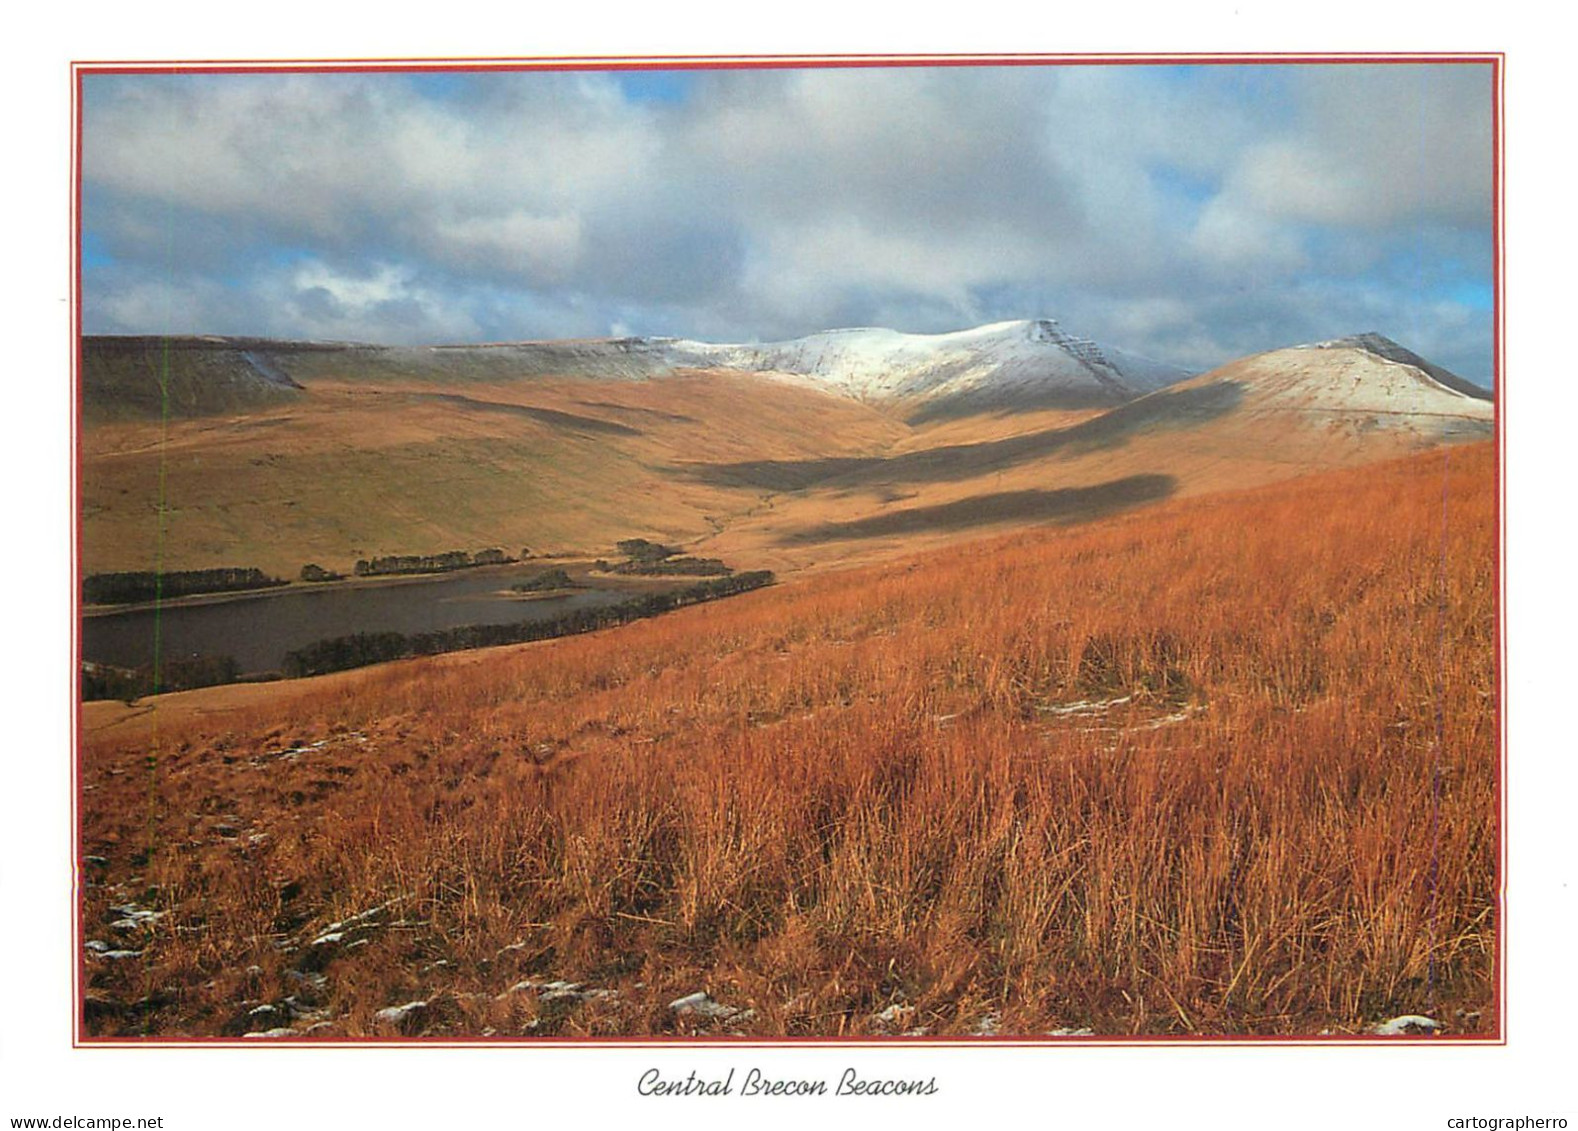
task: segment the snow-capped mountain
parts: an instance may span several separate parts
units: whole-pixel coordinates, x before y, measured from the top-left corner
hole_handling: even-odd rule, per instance
[[[1374,421],[1374,426],[1391,427],[1406,422],[1415,427],[1425,420],[1490,422],[1493,417],[1493,395],[1383,336],[1373,332],[1273,352],[1236,363],[1255,375],[1256,393],[1267,402],[1335,416],[1363,416]]]
[[[947,334],[914,334],[879,328],[831,330],[788,341],[755,345],[720,345],[682,340],[669,342],[672,360],[680,365],[776,374],[860,400],[922,402],[943,401],[1011,405],[1027,402],[1122,403],[1189,376],[1189,371],[1070,335],[1051,319],[1005,321]]]
[[[1242,358],[1119,409],[1114,415],[1161,415],[1198,407],[1195,402],[1210,398],[1214,418],[1262,444],[1271,443],[1281,456],[1291,458],[1296,434],[1326,447],[1347,442],[1372,450],[1393,440],[1412,447],[1489,436],[1494,428],[1494,395],[1376,333],[1366,334],[1281,349]]]
[[[1357,350],[1400,367],[1402,371],[1393,373],[1394,377],[1410,379],[1406,387],[1417,397],[1432,399],[1442,391],[1475,401],[1491,402],[1492,394],[1450,371],[1427,360],[1379,333],[1367,332],[1352,336],[1318,343],[1303,348],[1327,350]],[[1387,381],[1371,382],[1372,387],[1385,386]],[[1474,410],[1465,409],[1465,415],[1472,415]],[[1407,374],[1409,370],[1415,371],[1415,375]]]

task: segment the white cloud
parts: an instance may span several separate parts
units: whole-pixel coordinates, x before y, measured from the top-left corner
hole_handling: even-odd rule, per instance
[[[309,330],[307,337],[408,343],[461,341],[475,336],[480,328],[465,308],[446,293],[423,283],[411,267],[377,262],[364,271],[347,272],[316,260],[308,260],[268,278],[260,289],[276,322],[301,326]]]
[[[1188,234],[1188,247],[1201,262],[1226,272],[1257,276],[1266,271],[1285,276],[1309,265],[1298,233],[1253,206],[1223,194],[1205,206],[1195,226]]]
[[[1369,196],[1366,174],[1350,160],[1309,148],[1285,138],[1251,148],[1236,170],[1228,192],[1264,214],[1320,223],[1341,223],[1353,220]]]
[[[496,216],[435,217],[427,231],[417,233],[416,242],[428,248],[439,261],[452,268],[478,268],[551,281],[567,278],[578,257],[581,243],[581,218],[576,214],[536,215],[521,208]]]
[[[1230,190],[1269,215],[1300,221],[1375,227],[1408,219],[1475,225],[1485,224],[1491,198],[1489,67],[1355,66],[1312,71],[1300,88],[1300,118],[1291,129],[1245,150],[1230,179]]]
[[[361,310],[407,297],[411,294],[411,272],[398,267],[387,265],[376,265],[371,273],[357,276],[340,273],[317,261],[309,261],[298,266],[290,275],[290,285],[298,293],[321,292],[336,304],[351,310]]]

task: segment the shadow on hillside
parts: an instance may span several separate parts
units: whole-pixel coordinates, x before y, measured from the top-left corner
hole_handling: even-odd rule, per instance
[[[430,394],[420,393],[411,395],[424,400],[433,400],[466,408],[471,410],[527,417],[552,426],[602,434],[635,437],[641,436],[643,432],[624,424],[551,409],[478,399],[458,394]]]
[[[588,407],[597,408],[623,413],[632,414],[673,423],[689,424],[698,423],[696,418],[686,415],[658,410],[646,407],[632,406],[610,401],[577,400],[575,403]]]
[[[1004,405],[1000,394],[988,388],[957,393],[924,402],[905,417],[905,423],[913,427],[962,419],[970,416],[1000,414],[1007,408],[1013,411],[1112,409],[1126,402],[1109,389],[1079,390],[1059,389],[1036,393],[1017,392],[1010,405]]]
[[[695,479],[712,486],[791,491],[831,484],[850,487],[894,482],[941,482],[968,479],[1061,452],[1070,455],[1120,446],[1138,432],[1192,427],[1230,413],[1243,401],[1243,388],[1238,382],[1224,381],[1197,388],[1159,392],[1121,406],[1081,424],[992,441],[942,446],[890,457],[837,457],[801,460],[765,460],[720,464],[691,464],[685,468]]]
[[[848,522],[820,524],[784,537],[782,543],[819,542],[953,531],[1006,522],[1078,522],[1100,518],[1124,509],[1165,499],[1177,491],[1177,479],[1171,475],[1147,474],[1128,477],[1089,487],[1056,489],[1033,489],[976,496],[950,503],[886,513]]]

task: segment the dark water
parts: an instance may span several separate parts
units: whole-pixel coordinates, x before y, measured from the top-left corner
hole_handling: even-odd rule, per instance
[[[499,624],[548,619],[570,610],[613,604],[631,595],[617,590],[584,590],[558,597],[521,600],[497,595],[515,581],[541,573],[541,564],[521,568],[473,570],[358,588],[293,586],[287,591],[208,604],[95,614],[82,618],[83,660],[131,668],[153,664],[156,628],[163,660],[232,655],[244,673],[278,670],[287,652],[323,639],[361,633],[391,631],[410,634],[475,624]]]

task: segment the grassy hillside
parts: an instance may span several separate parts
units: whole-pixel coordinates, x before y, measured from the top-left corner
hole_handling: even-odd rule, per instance
[[[495,546],[599,554],[623,537],[642,536],[779,573],[855,564],[1032,524],[1086,521],[1180,496],[1239,488],[1489,435],[1489,406],[1475,402],[1480,420],[1389,404],[1386,390],[1408,390],[1412,371],[1360,349],[1290,350],[1249,359],[1114,409],[995,411],[906,423],[901,405],[880,409],[797,385],[742,374],[704,373],[643,379],[653,357],[570,342],[527,347],[363,348],[199,340],[91,339],[81,451],[82,555],[86,572],[251,566],[289,578],[307,561],[345,572],[357,558]],[[145,412],[164,372],[172,412]],[[1364,412],[1338,407],[1357,390],[1371,389]]]
[[[656,382],[539,380],[435,388],[423,382],[317,378],[287,406],[226,416],[91,423],[81,435],[84,571],[175,569],[244,564],[291,577],[308,561],[347,573],[356,559],[388,554],[440,552],[454,547],[603,552],[621,537],[642,536],[678,545],[696,540],[761,504],[763,492],[748,485],[710,485],[676,473],[675,466],[703,452],[727,460],[875,454],[902,434],[902,426],[857,403],[755,378],[694,376]]]
[[[84,891],[86,1028],[90,1035],[193,1035],[279,1030],[319,1037],[482,1035],[520,1037],[727,1032],[763,1036],[1037,1034],[1074,1027],[1105,1034],[1347,1034],[1399,1013],[1430,1013],[1458,1034],[1496,1033],[1497,783],[1494,457],[1477,444],[1240,493],[1172,501],[1074,528],[1042,528],[856,570],[839,571],[590,637],[396,665],[304,683],[198,692],[86,711],[81,770]],[[701,990],[715,1003],[669,1004]]]
[[[1177,497],[1253,487],[1325,470],[1380,461],[1442,445],[1488,439],[1493,431],[1488,403],[1440,404],[1407,400],[1389,406],[1388,392],[1407,383],[1399,367],[1361,350],[1285,350],[1243,360],[1105,412],[973,417],[933,429],[914,430],[888,451],[854,459],[708,461],[689,470],[702,483],[749,483],[771,493],[768,502],[702,545],[703,552],[755,561],[782,572],[860,562],[1034,523],[1069,523]]]

